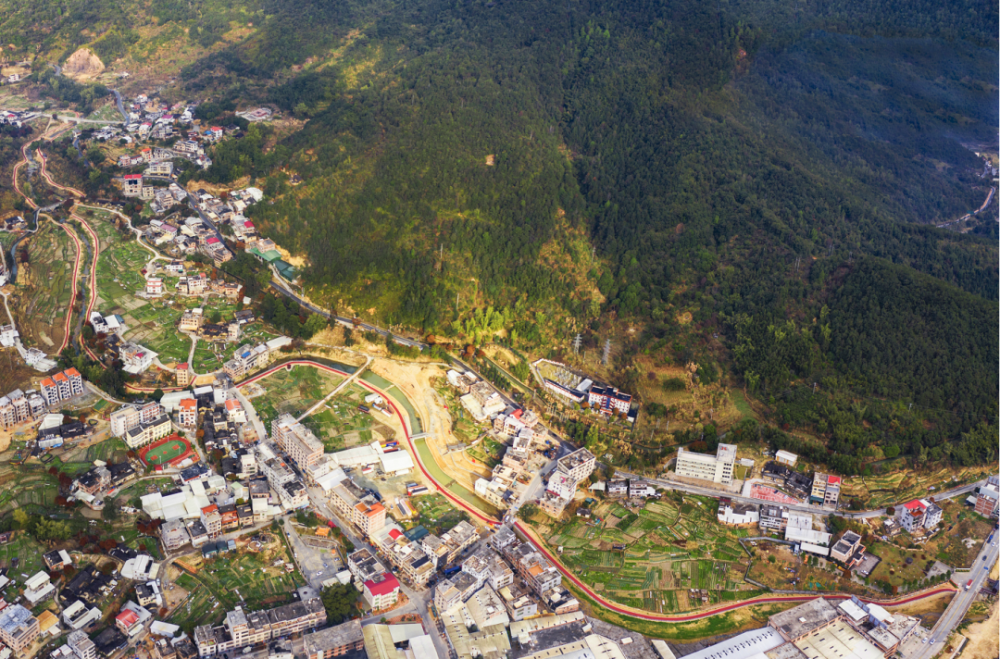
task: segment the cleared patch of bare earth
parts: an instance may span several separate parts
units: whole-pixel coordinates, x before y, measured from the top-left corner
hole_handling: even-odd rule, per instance
[[[63,67],[63,72],[66,76],[78,81],[91,80],[104,72],[105,68],[104,64],[93,52],[86,48],[80,48],[71,55]]]

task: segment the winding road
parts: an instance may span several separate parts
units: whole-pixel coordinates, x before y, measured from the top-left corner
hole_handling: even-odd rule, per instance
[[[83,257],[83,247],[79,238],[73,230],[65,224],[56,222],[70,236],[76,248],[76,258],[74,263],[71,290],[71,295],[67,310],[63,340],[56,354],[60,354],[69,345],[72,329],[73,307],[79,293],[78,281]],[[23,159],[15,165],[12,174],[12,181],[14,189],[22,196],[30,207],[37,211],[39,208],[35,201],[22,191],[17,181],[19,169],[30,161],[27,148],[36,141],[44,139],[49,139],[47,130],[37,138],[22,145],[21,151]],[[48,184],[55,188],[69,192],[74,195],[83,196],[82,192],[74,188],[63,186],[55,182],[48,173],[45,167],[46,163],[44,154],[39,148],[37,152],[41,161],[41,172],[42,176]],[[97,246],[95,242],[95,267],[91,269],[96,272],[96,252]],[[49,220],[54,221],[50,216],[46,216]],[[91,305],[93,299],[91,294]]]

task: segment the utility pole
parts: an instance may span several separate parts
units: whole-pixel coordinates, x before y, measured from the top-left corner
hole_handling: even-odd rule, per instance
[[[580,346],[582,342],[582,338],[580,333],[577,333],[574,338],[572,343],[574,355],[578,355]]]
[[[602,358],[602,364],[606,366],[608,365],[610,356],[611,348],[611,342],[610,338],[605,340],[603,349]]]

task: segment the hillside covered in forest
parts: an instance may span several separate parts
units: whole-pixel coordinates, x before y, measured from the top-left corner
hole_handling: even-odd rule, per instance
[[[218,146],[203,180],[220,185],[250,176],[273,202],[254,206],[253,218],[267,235],[305,259],[305,288],[315,302],[462,341],[462,320],[476,305],[510,309],[507,337],[525,351],[559,355],[575,333],[617,337],[619,358],[616,378],[624,386],[637,377],[629,358],[642,352],[668,362],[714,364],[791,426],[810,426],[844,454],[871,442],[896,445],[915,456],[928,447],[957,443],[997,412],[997,206],[967,234],[935,228],[981,206],[990,188],[976,151],[995,148],[998,120],[997,5],[983,0],[861,2],[765,0],[530,3],[523,0],[440,1],[114,0],[88,2],[0,0],[0,41],[36,54],[36,77],[51,81],[50,66],[86,45],[106,62],[153,63],[170,40],[189,40],[202,54],[177,69],[177,86],[162,93],[210,98],[200,113],[207,121],[252,104],[268,103],[296,123],[293,131],[254,127],[247,138]],[[917,407],[917,417],[893,424],[893,411],[837,424],[845,400],[859,395]],[[810,410],[788,398],[795,386],[818,382],[836,399]]]

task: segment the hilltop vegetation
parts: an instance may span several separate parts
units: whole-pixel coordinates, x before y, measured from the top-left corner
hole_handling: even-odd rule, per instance
[[[274,201],[251,209],[262,232],[306,260],[305,284],[311,300],[460,341],[473,308],[493,305],[506,319],[497,332],[517,348],[556,356],[580,330],[589,349],[599,334],[620,336],[612,378],[627,387],[639,377],[629,358],[641,351],[658,364],[700,363],[701,378],[728,378],[761,400],[772,420],[788,428],[809,428],[840,456],[856,456],[861,447],[885,446],[915,458],[966,460],[984,453],[940,448],[980,446],[977,427],[995,417],[997,395],[995,317],[998,285],[995,206],[970,235],[933,228],[980,206],[989,188],[970,146],[995,145],[997,4],[976,0],[889,2],[738,0],[715,5],[686,0],[641,0],[625,3],[442,2],[222,0],[101,0],[63,10],[61,3],[0,0],[0,38],[58,60],[86,44],[104,60],[144,52],[143,29],[173,30],[212,52],[184,69],[176,96],[210,100],[198,111],[206,120],[251,103],[268,102],[296,121],[294,130],[251,129],[246,138],[217,146],[205,181],[223,184],[248,175]],[[56,85],[67,101],[86,103],[91,92]],[[799,391],[823,384],[819,397],[804,402]],[[850,405],[876,398],[860,415]],[[305,182],[291,188],[290,172]]]

